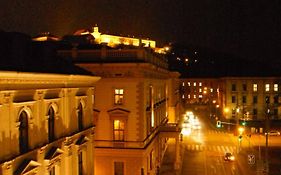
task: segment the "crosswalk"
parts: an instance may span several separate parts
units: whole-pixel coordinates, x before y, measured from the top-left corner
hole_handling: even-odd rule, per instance
[[[188,151],[208,151],[225,152],[235,152],[237,149],[237,147],[235,146],[217,145],[205,145],[193,144],[189,144],[185,146],[185,149]]]

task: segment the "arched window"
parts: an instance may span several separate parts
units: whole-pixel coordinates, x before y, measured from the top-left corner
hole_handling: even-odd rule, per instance
[[[83,129],[83,107],[81,103],[79,103],[78,110],[78,127],[79,131],[82,131]]]
[[[28,150],[28,114],[24,111],[23,110],[20,114],[19,119],[19,124],[20,122],[19,129],[19,143],[20,153],[26,153]]]
[[[49,115],[48,122],[48,136],[49,142],[51,142],[55,140],[55,112],[53,108],[54,107],[50,107],[48,111],[48,117]]]

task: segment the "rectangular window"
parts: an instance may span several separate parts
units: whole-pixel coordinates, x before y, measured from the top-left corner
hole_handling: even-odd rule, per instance
[[[196,99],[196,95],[194,95],[194,99]]]
[[[191,98],[189,93],[188,98],[189,100]]]
[[[199,95],[198,98],[203,98],[203,96],[201,95]]]
[[[247,91],[247,84],[243,84],[242,87],[243,91]]]
[[[185,84],[186,83],[182,82],[182,86],[185,86]]]
[[[270,103],[270,96],[266,96],[265,99],[265,103],[268,104]]]
[[[255,107],[253,110],[253,119],[257,119],[257,109]]]
[[[114,175],[124,175],[124,162],[114,162]]]
[[[236,96],[232,96],[232,103],[236,103]]]
[[[265,84],[265,91],[268,92],[270,91],[270,84]]]
[[[188,82],[188,86],[191,86],[191,84],[192,83]]]
[[[258,100],[258,96],[253,96],[253,103],[256,104],[257,104]]]
[[[274,116],[277,116],[278,114],[278,109],[274,109],[273,112]]]
[[[235,91],[236,91],[236,84],[232,84],[232,89],[230,90]]]
[[[258,85],[257,84],[253,84],[253,91],[256,92],[258,91]]]
[[[202,89],[200,87],[199,90],[200,94],[202,91]]]
[[[49,171],[49,175],[55,175],[55,166],[52,166]]]
[[[278,104],[279,102],[279,97],[280,96],[276,95],[274,97],[274,104]]]
[[[78,169],[79,173],[78,171],[79,175],[83,175],[83,155],[81,151],[78,153]]]
[[[114,98],[114,102],[116,105],[120,105],[123,104],[124,90],[125,89],[115,89],[114,93],[115,91]]]
[[[242,103],[247,103],[247,98],[248,97],[244,96],[242,98]]]
[[[149,157],[150,162],[149,166],[150,164],[150,170],[152,170],[154,166],[154,153],[153,149],[150,153],[150,159]]]
[[[194,81],[193,86],[196,87],[196,82],[195,83]]]
[[[113,130],[114,134],[114,138],[112,138],[116,141],[124,141],[124,136],[125,126],[124,121],[118,120],[114,120],[114,126]]]
[[[279,88],[278,90],[278,84],[274,84],[274,91],[277,92],[278,92]]]
[[[201,87],[202,86],[202,82],[199,82],[199,86]]]
[[[232,109],[232,118],[235,118],[236,116],[236,110],[234,109]]]

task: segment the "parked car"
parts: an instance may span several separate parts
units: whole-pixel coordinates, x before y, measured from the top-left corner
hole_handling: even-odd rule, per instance
[[[268,135],[271,136],[280,136],[280,132],[275,130],[272,130],[268,132]],[[266,132],[265,135],[267,134]]]

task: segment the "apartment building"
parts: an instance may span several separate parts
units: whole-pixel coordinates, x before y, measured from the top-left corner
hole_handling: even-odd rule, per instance
[[[109,48],[104,45],[101,49],[84,49],[60,50],[58,54],[66,58],[70,58],[79,66],[103,78],[96,85],[95,90],[96,94],[95,99],[96,136],[95,141],[95,175],[136,175],[145,174],[156,175],[166,149],[168,139],[175,139],[177,152],[175,159],[175,167],[179,166],[180,161],[179,148],[179,138],[180,130],[177,124],[179,120],[180,104],[177,98],[179,94],[177,90],[179,83],[177,80],[180,74],[168,70],[167,60],[161,55],[155,53],[152,48],[138,47]]]
[[[224,95],[223,102],[223,109],[227,109],[224,116],[228,119],[240,118],[248,120],[264,120],[266,113],[269,113],[270,119],[275,120],[280,120],[281,118],[280,113],[281,115],[280,100],[280,93],[281,77],[225,77],[220,79],[223,85],[222,91]]]
[[[281,77],[222,77],[220,78],[195,78],[181,79],[181,97],[185,104],[200,104],[210,108],[209,104],[215,110],[217,114],[220,114],[220,118],[237,120],[238,119],[257,121],[265,119],[265,114],[269,113],[271,120],[281,120],[280,96],[280,89]]]

